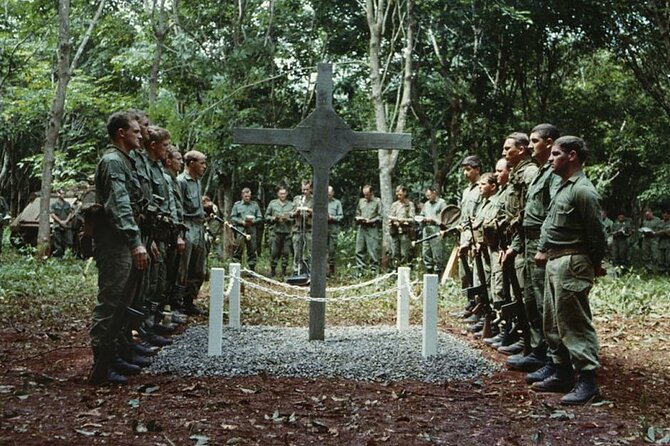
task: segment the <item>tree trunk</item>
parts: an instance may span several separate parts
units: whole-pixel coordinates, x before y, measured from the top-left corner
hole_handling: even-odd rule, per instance
[[[371,90],[371,97],[375,114],[376,130],[380,132],[387,132],[387,121],[386,106],[382,93],[383,89],[380,56],[381,41],[388,10],[384,0],[367,0],[367,16],[370,33],[369,53]],[[394,195],[392,177],[399,154],[399,150],[378,150],[380,192],[384,213],[382,248],[382,262],[386,263],[391,241],[388,229],[387,213],[393,201]],[[394,132],[399,133],[404,132],[408,112],[411,101],[411,86],[413,74],[412,60],[414,19],[413,14],[414,0],[407,0],[406,7],[406,23],[405,46],[403,51],[404,59],[402,94],[397,120]],[[403,26],[402,22],[399,26]]]
[[[152,64],[152,68],[149,81],[149,103],[152,107],[156,102],[158,86],[158,77],[162,56],[164,50],[165,40],[169,30],[169,25],[167,22],[167,13],[165,9],[165,0],[161,0],[159,5],[156,4],[157,0],[153,0],[151,14],[151,18],[153,33],[156,40],[156,48]]]
[[[46,131],[44,147],[43,171],[40,195],[40,207],[38,237],[38,258],[49,255],[50,247],[50,203],[53,169],[55,158],[54,154],[65,111],[65,102],[67,89],[71,76],[83,51],[102,12],[106,0],[100,0],[97,10],[77,51],[71,63],[70,58],[71,47],[70,40],[70,0],[59,0],[58,5],[59,38],[58,55],[58,80],[56,92],[52,104]]]
[[[70,0],[59,0],[58,7],[59,35],[58,60],[58,80],[56,93],[51,106],[50,117],[47,127],[44,147],[43,172],[40,197],[40,207],[38,237],[38,254],[40,258],[50,254],[50,201],[53,167],[55,159],[54,153],[64,114],[64,109],[67,86],[70,78],[70,16]]]

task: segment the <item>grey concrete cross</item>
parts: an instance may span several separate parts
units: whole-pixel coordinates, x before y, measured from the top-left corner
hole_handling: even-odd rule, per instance
[[[316,109],[294,129],[263,129],[237,128],[233,130],[233,143],[242,144],[287,145],[293,146],[307,161],[313,168],[313,215],[310,295],[314,297],[325,297],[327,257],[327,215],[327,193],[330,169],[351,150],[360,149],[411,149],[411,134],[371,132],[354,132],[335,112],[332,105],[333,82],[332,77],[332,65],[328,63],[319,63],[318,68],[316,87],[317,94]],[[325,325],[325,303],[311,301],[310,305],[309,318],[309,340],[323,340]]]

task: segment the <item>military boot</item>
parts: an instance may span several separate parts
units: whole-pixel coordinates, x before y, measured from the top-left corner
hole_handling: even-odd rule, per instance
[[[569,392],[574,386],[574,373],[571,366],[557,365],[554,373],[542,381],[535,382],[531,386],[532,390],[540,392],[563,393]]]
[[[531,384],[543,381],[548,378],[555,373],[556,367],[552,360],[549,358],[543,367],[533,372],[526,375],[526,383]]]
[[[599,389],[596,382],[596,375],[594,370],[587,371],[580,371],[578,378],[577,383],[571,391],[561,398],[560,403],[563,405],[583,405],[594,399],[599,399],[600,395]]]
[[[129,376],[138,374],[142,368],[137,365],[124,361],[121,357],[117,357],[111,362],[110,367],[113,371],[125,376]]]
[[[127,378],[114,370],[111,366],[111,361],[110,350],[107,348],[94,347],[93,350],[94,363],[88,377],[88,382],[93,385],[99,385],[107,383],[118,384],[124,384],[127,382]]]
[[[523,339],[520,339],[513,343],[507,346],[503,345],[497,349],[499,352],[509,356],[513,355],[518,354],[524,351],[525,344]]]
[[[533,372],[543,367],[546,361],[546,344],[544,344],[535,348],[529,355],[520,357],[511,357],[506,361],[506,365],[513,370],[517,370],[529,373]]]

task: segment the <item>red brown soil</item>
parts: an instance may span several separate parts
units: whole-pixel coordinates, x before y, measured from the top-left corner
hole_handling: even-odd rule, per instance
[[[648,425],[667,428],[670,424],[668,385],[670,381],[670,361],[667,348],[670,324],[667,319],[635,323],[615,319],[600,323],[602,365],[600,380],[605,402],[596,406],[565,408],[559,405],[559,395],[537,394],[529,390],[522,373],[507,371],[476,380],[438,385],[417,382],[365,383],[334,379],[291,379],[260,376],[241,378],[186,378],[169,375],[131,377],[129,385],[94,387],[84,382],[91,363],[86,328],[69,326],[46,334],[12,328],[0,330],[0,444],[43,445],[103,444],[120,445],[258,444],[263,445],[305,444],[404,445],[425,444],[468,445],[587,445],[644,444],[640,433]],[[505,357],[471,340],[492,360],[503,363]],[[441,329],[467,338],[456,320]]]

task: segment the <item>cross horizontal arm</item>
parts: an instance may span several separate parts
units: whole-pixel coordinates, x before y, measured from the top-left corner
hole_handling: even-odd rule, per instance
[[[233,131],[233,143],[240,144],[278,145],[295,145],[293,129],[268,129],[246,128],[235,128]]]
[[[393,133],[371,132],[354,132],[354,137],[352,141],[352,148],[354,149],[411,149],[411,134],[405,133]]]

